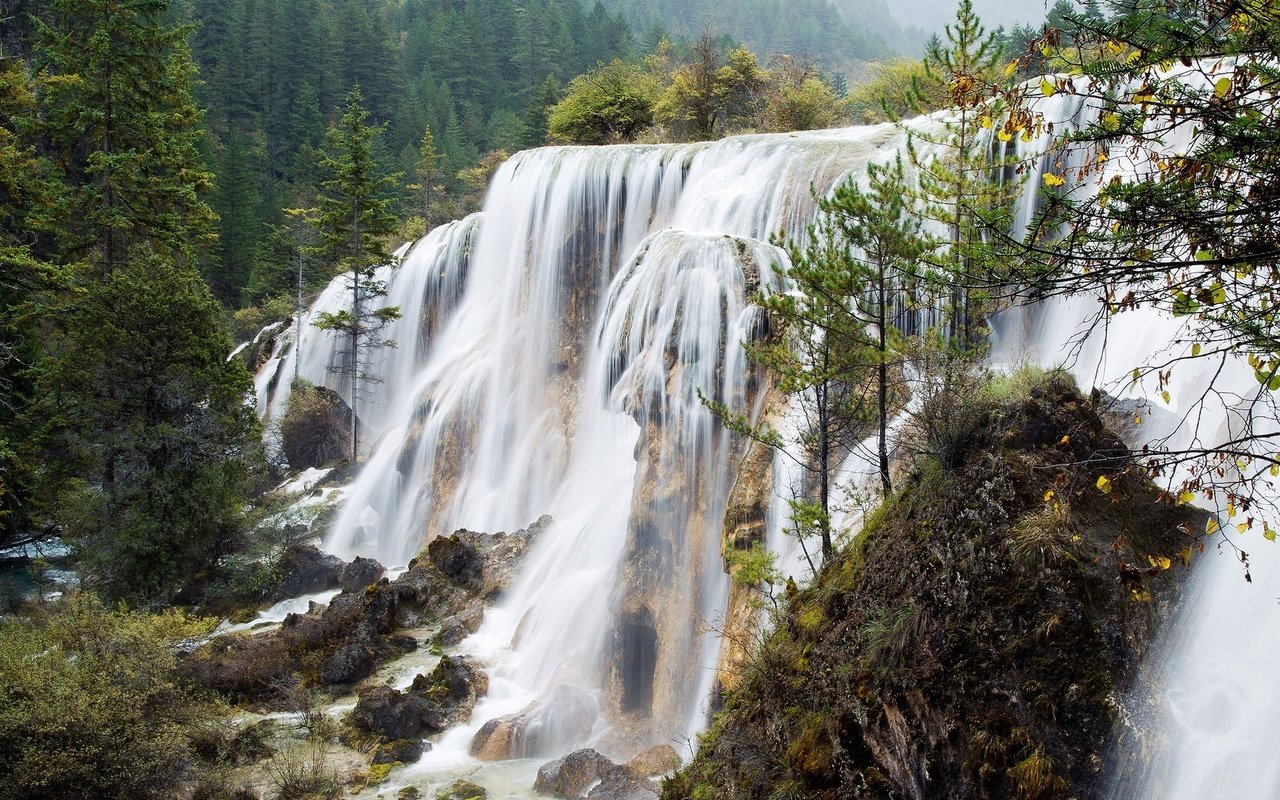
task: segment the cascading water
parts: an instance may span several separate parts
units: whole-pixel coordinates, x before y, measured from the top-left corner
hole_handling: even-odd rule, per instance
[[[400,302],[404,316],[392,339],[425,324],[410,308],[431,276],[466,276],[455,302],[425,301],[420,306],[438,317],[428,343],[411,357],[399,350],[386,362],[381,405],[360,404],[367,428],[380,436],[332,527],[326,546],[341,556],[368,555],[393,565],[406,563],[431,537],[457,529],[512,530],[548,513],[556,520],[531,553],[516,584],[464,647],[491,664],[492,687],[467,728],[448,734],[418,769],[429,770],[464,756],[472,734],[484,721],[525,711],[518,755],[552,757],[589,738],[622,755],[657,741],[681,744],[703,726],[721,644],[707,626],[723,616],[728,593],[721,543],[724,515],[742,446],[702,404],[698,393],[755,414],[763,402],[761,377],[748,367],[743,348],[763,321],[747,300],[786,258],[766,240],[777,232],[799,235],[814,213],[811,185],[824,192],[846,174],[898,150],[905,136],[893,125],[844,131],[739,138],[708,145],[545,149],[519,154],[500,169],[473,231],[439,231],[413,248],[401,267],[388,273],[389,303]],[[318,383],[343,346],[324,333],[304,331],[300,374]],[[265,412],[279,414],[279,386],[297,355],[287,342],[260,376],[260,386],[278,386]],[[568,718],[584,708],[603,718],[593,734]],[[337,282],[320,298],[311,314],[343,301]]]
[[[390,298],[405,314],[391,334],[402,346],[384,359],[377,398],[356,403],[362,421],[378,439],[325,543],[333,552],[404,564],[431,537],[462,527],[510,531],[548,513],[557,520],[533,549],[512,589],[463,647],[489,663],[492,687],[467,726],[451,731],[411,773],[431,775],[475,764],[468,751],[473,734],[488,719],[522,719],[520,745],[504,755],[548,758],[590,741],[618,753],[661,741],[680,743],[701,727],[715,675],[720,643],[704,626],[723,615],[728,589],[722,563],[722,528],[742,445],[719,426],[697,398],[699,392],[758,415],[765,398],[741,348],[761,322],[746,298],[785,256],[764,242],[777,230],[798,236],[814,213],[811,195],[903,150],[905,134],[887,126],[777,136],[743,137],[706,145],[544,149],[518,154],[497,173],[483,213],[435,231],[386,274]],[[1266,747],[1266,724],[1279,713],[1273,692],[1197,688],[1196,679],[1225,669],[1264,678],[1257,645],[1280,637],[1271,558],[1253,557],[1255,583],[1246,588],[1231,556],[1209,554],[1198,572],[1187,609],[1153,679],[1170,699],[1162,725],[1176,734],[1156,758],[1118,758],[1117,797],[1270,797],[1280,792],[1243,743]],[[1119,319],[1110,336],[1089,338],[1071,365],[1083,385],[1155,397],[1155,386],[1124,384],[1132,369],[1178,339],[1177,321],[1136,311]],[[1005,313],[995,322],[994,361],[1056,365],[1090,307],[1079,299]],[[260,413],[278,416],[295,358],[300,376],[323,384],[342,344],[304,324],[301,349],[285,336],[259,377]],[[1093,112],[1085,104],[1049,97],[1038,109],[1057,126],[1079,125]],[[1194,397],[1209,374],[1179,370],[1174,397]],[[1031,170],[1019,217],[1029,222],[1044,164]],[[1236,751],[1208,757],[1206,739],[1220,729]],[[310,313],[342,307],[342,287],[335,282]],[[771,537],[782,524],[783,503],[768,507]],[[780,492],[791,479],[778,461],[772,479]],[[1251,636],[1242,626],[1261,617],[1267,634]],[[1260,713],[1247,713],[1227,696],[1251,699]],[[1140,168],[1117,158],[1111,169]],[[1153,417],[1148,434],[1164,434]]]

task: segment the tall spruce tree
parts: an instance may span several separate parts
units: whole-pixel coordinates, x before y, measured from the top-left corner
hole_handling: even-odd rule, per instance
[[[387,243],[398,227],[390,198],[400,176],[383,174],[375,156],[375,146],[384,126],[369,125],[361,91],[357,88],[348,93],[345,114],[327,133],[327,149],[320,162],[325,177],[317,208],[312,215],[319,236],[314,251],[334,274],[346,273],[351,301],[351,309],[318,315],[315,325],[347,337],[346,359],[335,368],[349,383],[353,414],[351,459],[354,464],[359,454],[359,423],[355,415],[363,385],[379,379],[368,367],[367,355],[383,347],[395,345],[381,336],[386,326],[399,317],[399,307],[377,305],[377,299],[386,296],[386,284],[375,277],[376,268],[393,262]]]
[[[71,543],[86,578],[111,596],[138,602],[160,602],[233,546],[240,532],[247,477],[257,450],[256,422],[243,401],[251,385],[244,367],[225,358],[231,344],[217,304],[195,268],[200,251],[211,241],[212,214],[203,198],[211,178],[199,162],[200,116],[191,97],[192,65],[184,42],[185,29],[169,26],[165,1],[147,0],[123,5],[109,0],[53,0],[39,20],[41,64],[50,82],[40,105],[52,162],[66,190],[52,211],[61,237],[57,257],[73,273],[71,289],[56,296],[38,377],[38,407],[48,459],[43,471],[51,503],[48,513]]]

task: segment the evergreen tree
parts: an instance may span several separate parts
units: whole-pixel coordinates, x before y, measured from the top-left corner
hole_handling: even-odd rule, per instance
[[[49,14],[37,22],[40,42],[36,67],[60,78],[47,86],[43,107],[50,154],[68,189],[58,218],[65,256],[92,264],[104,278],[126,260],[134,247],[142,245],[179,263],[193,264],[197,248],[212,238],[213,214],[203,198],[212,177],[201,165],[198,147],[201,137],[200,114],[190,94],[194,68],[183,40],[187,30],[165,24],[167,0],[143,0],[123,5],[112,0],[49,0]]]
[[[820,211],[836,222],[841,240],[853,249],[855,259],[850,282],[853,294],[847,299],[856,306],[858,314],[874,331],[874,339],[869,348],[874,371],[875,417],[878,444],[877,454],[883,494],[887,498],[891,492],[888,433],[890,402],[896,382],[895,374],[903,362],[902,313],[904,304],[895,303],[895,296],[906,295],[910,304],[912,290],[920,281],[923,260],[938,244],[922,231],[922,223],[913,205],[900,156],[889,166],[868,165],[868,190],[862,190],[854,179],[849,179],[838,186],[829,197],[819,201]]]
[[[951,111],[941,137],[928,137],[913,129],[908,147],[911,160],[918,169],[920,193],[930,215],[949,229],[949,245],[943,252],[939,266],[950,291],[952,337],[964,351],[976,347],[982,340],[981,324],[990,310],[979,277],[997,273],[1000,259],[995,246],[1008,227],[1008,210],[1016,189],[1016,181],[992,182],[990,176],[1001,173],[1002,159],[993,164],[984,130],[1005,122],[996,137],[1005,143],[1020,131],[1020,116],[1001,120],[1002,77],[997,66],[1002,52],[995,34],[986,32],[973,10],[971,0],[960,0],[954,23],[945,26],[945,42],[935,36],[929,43],[923,60],[924,74],[913,79],[912,102],[921,106],[945,88]],[[942,151],[928,158],[919,149],[922,139]]]
[[[353,413],[361,396],[361,385],[378,379],[368,366],[365,356],[382,347],[395,345],[381,337],[381,331],[399,316],[398,306],[375,307],[377,298],[386,296],[386,285],[375,278],[375,269],[393,261],[386,242],[397,228],[389,194],[399,177],[382,174],[375,156],[375,143],[384,128],[365,123],[368,117],[359,88],[348,93],[345,114],[327,133],[327,148],[320,165],[326,177],[313,217],[319,238],[314,251],[333,273],[347,273],[352,309],[319,315],[316,326],[344,335],[349,343],[345,360],[336,370],[350,382],[350,396]],[[358,421],[352,421],[352,463],[359,455]]]
[[[41,96],[41,114],[53,165],[66,190],[52,217],[61,233],[58,257],[74,275],[71,290],[55,296],[44,355],[38,369],[38,407],[48,457],[43,471],[52,517],[60,523],[86,576],[109,595],[139,602],[162,600],[232,546],[240,530],[247,478],[257,449],[256,422],[243,400],[251,385],[244,367],[225,358],[231,344],[218,307],[196,269],[197,256],[211,237],[212,214],[201,196],[210,179],[198,160],[199,115],[191,96],[192,67],[180,29],[166,25],[166,3],[148,0],[123,6],[106,0],[51,0],[48,14],[41,17],[42,63],[51,85]]]
[[[59,189],[50,178],[48,166],[31,143],[38,138],[40,120],[36,117],[38,80],[28,75],[24,62],[0,48],[0,548],[32,538],[27,511],[36,459],[31,447],[32,425],[27,413],[32,395],[32,368],[38,356],[38,328],[42,294],[56,285],[59,272],[46,258],[50,244],[49,215]]]
[[[433,211],[437,193],[443,190],[443,186],[439,186],[435,183],[438,178],[438,171],[443,158],[435,146],[434,138],[429,127],[424,133],[418,151],[415,166],[416,182],[408,185],[409,190],[418,194],[420,198],[422,219],[428,231],[433,227],[435,215]]]

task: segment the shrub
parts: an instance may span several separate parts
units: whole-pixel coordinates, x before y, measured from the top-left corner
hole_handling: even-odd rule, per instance
[[[238,310],[232,315],[231,326],[233,335],[236,341],[250,341],[267,325],[291,319],[295,309],[295,299],[286,294],[265,300],[259,304]]]
[[[185,690],[177,681],[175,645],[210,630],[211,621],[192,619],[176,611],[158,615],[108,610],[92,595],[78,593],[32,617],[0,621],[0,775],[0,799],[75,800],[171,798],[191,775],[189,735],[210,708]]]

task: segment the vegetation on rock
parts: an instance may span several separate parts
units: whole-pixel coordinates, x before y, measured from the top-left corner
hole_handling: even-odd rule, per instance
[[[1053,373],[993,379],[966,396],[938,394],[927,401],[919,416],[946,418],[907,432],[923,455],[910,464],[895,494],[866,521],[862,532],[827,564],[811,587],[788,592],[786,609],[706,735],[692,764],[664,785],[666,798],[770,797],[782,788],[795,797],[820,796],[831,791],[858,797],[1092,797],[1123,692],[1175,595],[1176,577],[1204,526],[1202,513],[1179,505],[1154,487],[1120,441],[1110,434],[1068,377]],[[947,430],[946,441],[927,441],[936,430]],[[930,454],[951,453],[948,464]]]

